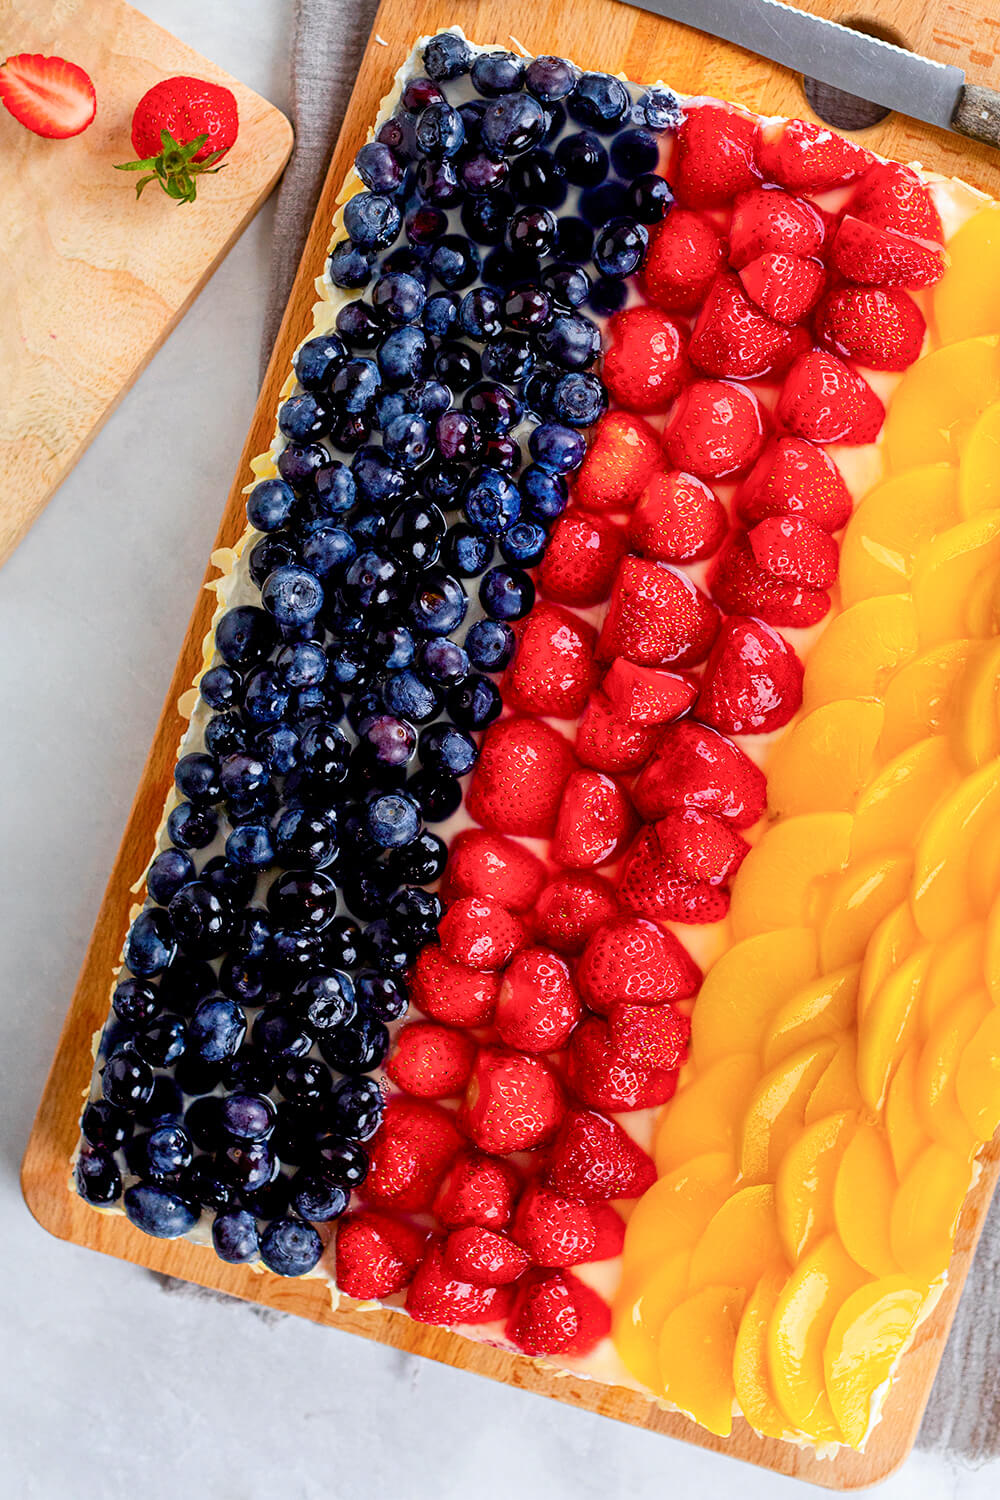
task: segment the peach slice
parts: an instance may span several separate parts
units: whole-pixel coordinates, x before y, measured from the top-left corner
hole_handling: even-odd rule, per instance
[[[955,1077],[955,1087],[957,1103],[976,1140],[987,1143],[1000,1125],[1000,1010],[993,1008],[983,1019],[961,1053]]]
[[[845,698],[819,707],[795,723],[776,746],[768,766],[767,796],[771,813],[784,816],[826,811],[852,811],[859,792],[871,775],[874,754],[881,733],[884,715],[880,703]]]
[[[976,633],[969,628],[969,604],[978,580],[985,574],[994,575],[1000,560],[1000,510],[982,512],[948,529],[920,548],[913,567],[911,593],[916,614],[920,649],[924,650]]]
[[[906,957],[916,949],[921,940],[907,904],[901,906],[887,916],[872,935],[862,964],[858,996],[858,1015],[862,1018],[884,982]]]
[[[958,498],[962,513],[969,517],[981,511],[1000,507],[1000,400],[987,407],[981,414],[970,431],[960,461],[958,483]]]
[[[949,938],[935,945],[920,1000],[919,1029],[921,1037],[926,1039],[962,996],[981,987],[984,975],[985,947],[985,928],[982,922],[973,922],[961,928]]]
[[[826,896],[827,908],[819,929],[821,967],[826,971],[862,960],[871,935],[884,918],[906,898],[912,880],[912,857],[903,853],[879,853],[857,863],[852,862],[844,873],[829,886]]]
[[[834,1214],[836,1229],[848,1254],[866,1270],[877,1276],[889,1275],[898,1269],[893,1258],[890,1241],[890,1218],[892,1205],[898,1186],[889,1145],[884,1131],[874,1124],[860,1124],[844,1150],[834,1189]]]
[[[803,1124],[808,1126],[832,1113],[843,1110],[862,1112],[865,1106],[857,1085],[857,1047],[854,1033],[846,1032],[838,1038],[834,1053],[807,1101],[803,1115]]]
[[[948,731],[957,762],[966,770],[973,770],[1000,755],[1000,641],[986,640],[975,643],[955,690]]]
[[[842,544],[839,578],[844,608],[871,596],[905,592],[919,548],[959,520],[957,471],[948,464],[935,464],[888,478],[874,487],[860,502],[846,528]]]
[[[801,1128],[806,1104],[818,1080],[837,1051],[834,1039],[824,1038],[798,1050],[763,1077],[751,1097],[744,1120],[739,1146],[739,1160],[742,1180],[749,1183],[772,1182],[784,1155]]]
[[[879,749],[884,758],[891,759],[916,742],[930,735],[940,734],[948,720],[951,701],[975,643],[967,640],[955,640],[920,655],[897,672],[889,682],[884,695],[884,723]]]
[[[948,241],[950,265],[933,293],[934,315],[941,343],[950,344],[981,334],[990,333],[1000,326],[1000,206],[992,202],[967,220]]]
[[[881,699],[889,678],[916,655],[918,650],[917,617],[912,598],[907,594],[887,594],[861,600],[834,617],[815,644],[807,660],[803,693],[803,708],[807,712],[836,698]]]
[[[806,1126],[787,1152],[778,1170],[775,1187],[775,1203],[779,1231],[786,1256],[794,1264],[835,1227],[834,1206],[835,1183],[845,1148],[855,1127],[857,1116],[851,1111],[840,1111],[825,1116]]]
[[[699,1155],[659,1180],[642,1195],[628,1221],[624,1249],[625,1272],[630,1281],[640,1280],[658,1269],[668,1257],[679,1251],[692,1249],[710,1219],[728,1195],[736,1175],[733,1160],[727,1153],[713,1152]]]
[[[956,1076],[960,1058],[984,1020],[995,1010],[985,993],[972,993],[954,1001],[951,1007],[943,1012],[920,1051],[916,1075],[916,1100],[921,1124],[931,1138],[949,1147],[961,1156],[967,1156],[975,1147],[974,1135],[960,1107],[957,1095]]]
[[[774,1396],[767,1365],[767,1340],[768,1328],[780,1293],[787,1279],[788,1272],[784,1266],[775,1266],[767,1270],[761,1277],[746,1303],[737,1333],[733,1358],[733,1375],[736,1400],[747,1422],[759,1435],[778,1438],[789,1437],[789,1425]]]
[[[768,1365],[775,1396],[792,1428],[818,1441],[840,1441],[841,1434],[826,1392],[824,1351],[837,1311],[870,1278],[847,1254],[835,1233],[821,1240],[794,1269],[778,1298],[768,1331]]]
[[[985,918],[991,910],[1000,889],[1000,818],[995,816],[986,822],[973,843],[970,857],[968,890],[971,913],[974,917]]]
[[[620,1357],[633,1376],[645,1386],[655,1390],[659,1388],[659,1363],[658,1350],[660,1330],[667,1315],[685,1296],[691,1255],[687,1249],[670,1254],[657,1270],[639,1282],[632,1278],[623,1282],[616,1295],[612,1315],[612,1337]]]
[[[852,1025],[856,1014],[860,964],[851,964],[807,983],[785,1002],[772,1021],[763,1046],[762,1059],[765,1069],[771,1069],[796,1050],[823,1037],[833,1036]]]
[[[766,1269],[782,1260],[782,1248],[775,1211],[775,1188],[768,1183],[740,1188],[722,1204],[708,1224],[692,1253],[689,1274],[689,1291],[695,1291],[712,1284],[734,1285],[750,1292]]]
[[[943,1145],[933,1142],[923,1150],[903,1178],[893,1206],[891,1221],[891,1240],[893,1255],[905,1274],[922,1281],[933,1282],[946,1271],[952,1253],[955,1230],[971,1178],[971,1161]]]
[[[985,924],[984,976],[994,1004],[1000,1005],[1000,896],[998,896],[987,914]]]
[[[815,933],[803,926],[779,928],[738,943],[724,952],[706,974],[692,1016],[691,1056],[696,1068],[702,1069],[719,1058],[736,1052],[756,1052],[771,1016],[788,997],[819,972]]]
[[[735,1157],[737,1132],[753,1089],[759,1079],[760,1067],[756,1053],[735,1053],[718,1059],[679,1090],[667,1107],[661,1111],[657,1126],[653,1153],[658,1171],[662,1177],[696,1156],[709,1152],[723,1152]]]
[[[912,1045],[903,1055],[890,1084],[885,1106],[884,1121],[897,1179],[902,1179],[921,1151],[930,1141],[921,1125],[916,1102],[916,1072],[919,1051]]]
[[[1000,817],[1000,762],[991,762],[966,778],[931,814],[917,843],[912,908],[917,926],[927,939],[940,940],[956,930],[969,916],[969,871],[970,859],[979,834],[987,828],[995,828]]]
[[[824,1350],[825,1383],[834,1417],[849,1446],[860,1449],[877,1410],[872,1408],[877,1393],[890,1378],[895,1364],[908,1343],[927,1299],[927,1289],[896,1273],[863,1286],[843,1303],[833,1320]]]
[[[882,433],[888,467],[897,472],[928,464],[957,462],[962,444],[979,414],[1000,397],[1000,340],[993,332],[988,336],[971,338],[942,347],[913,364],[900,381],[888,407]]]
[[[954,763],[948,740],[940,735],[922,740],[908,747],[881,769],[858,800],[852,837],[852,857],[859,859],[886,851],[912,848],[915,839],[932,811],[959,783],[959,773]]]
[[[853,819],[844,812],[807,813],[770,826],[744,860],[733,885],[730,912],[734,935],[739,939],[786,926],[790,920],[804,927],[812,923],[819,882],[843,869],[848,860]]]
[[[728,1436],[732,1429],[732,1409],[734,1397],[733,1360],[737,1330],[746,1294],[741,1288],[729,1286],[708,1286],[694,1293],[670,1312],[663,1325],[659,1343],[660,1386],[667,1399],[691,1419],[719,1436]]]
[[[870,1109],[877,1111],[882,1109],[892,1076],[903,1054],[916,1035],[920,996],[930,962],[931,950],[926,944],[906,958],[884,981],[859,1019],[857,1049],[857,1079],[861,1097]]]

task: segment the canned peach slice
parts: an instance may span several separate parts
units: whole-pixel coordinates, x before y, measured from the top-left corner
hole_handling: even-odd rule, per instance
[[[778,1170],[775,1188],[775,1201],[778,1226],[785,1255],[794,1264],[835,1228],[834,1209],[834,1189],[843,1153],[856,1125],[857,1117],[853,1111],[843,1110],[826,1115],[806,1126],[789,1148]]]
[[[913,567],[911,590],[916,615],[920,649],[924,650],[970,634],[969,607],[977,582],[983,575],[995,573],[1000,556],[1000,509],[982,512],[946,530],[920,548]]]
[[[839,577],[843,607],[876,595],[906,592],[918,549],[927,541],[959,520],[957,497],[958,471],[949,464],[934,464],[888,478],[869,492],[857,507],[846,528],[842,544]]]
[[[762,1436],[780,1438],[789,1436],[789,1425],[774,1396],[767,1365],[767,1331],[779,1295],[787,1277],[787,1269],[782,1265],[769,1268],[761,1277],[746,1303],[736,1336],[733,1358],[733,1377],[736,1400],[745,1418],[753,1429]]]
[[[741,1187],[721,1205],[707,1225],[692,1253],[689,1274],[689,1291],[695,1291],[712,1284],[728,1284],[751,1291],[767,1267],[782,1260],[783,1254],[775,1210],[775,1189],[770,1183]]]
[[[989,1141],[1000,1124],[1000,1010],[993,1008],[983,1019],[962,1051],[955,1077],[956,1096],[959,1107],[975,1138],[982,1142]]]
[[[886,1133],[875,1124],[861,1123],[846,1146],[837,1175],[834,1191],[834,1212],[836,1229],[847,1252],[858,1264],[874,1275],[887,1275],[897,1270],[890,1245],[890,1221],[891,1209],[898,1185]]]
[[[747,1182],[772,1182],[786,1152],[802,1126],[806,1104],[815,1085],[837,1051],[837,1041],[832,1038],[825,1038],[803,1047],[765,1074],[751,1096],[739,1141],[739,1161],[742,1178]]]
[[[721,1285],[705,1287],[694,1293],[668,1314],[660,1334],[659,1355],[661,1387],[667,1399],[693,1420],[719,1436],[728,1436],[732,1429],[732,1410],[734,1398],[733,1361],[737,1330],[746,1294],[742,1288]]]
[[[847,812],[808,813],[770,826],[746,857],[734,882],[730,911],[734,935],[740,938],[783,927],[792,919],[804,927],[813,920],[819,881],[844,869],[849,855],[852,820]]]
[[[694,1157],[707,1152],[723,1152],[735,1157],[735,1136],[753,1089],[760,1076],[759,1061],[755,1053],[737,1053],[720,1058],[681,1087],[666,1109],[661,1112],[657,1127],[653,1153],[658,1172],[665,1175]],[[683,1071],[682,1079],[694,1065],[688,1064]]]
[[[960,508],[967,517],[984,510],[1000,507],[1000,400],[984,409],[973,425],[962,452],[959,466],[958,495]]]
[[[686,1295],[690,1252],[682,1249],[667,1257],[660,1267],[638,1283],[632,1276],[620,1286],[615,1298],[612,1319],[612,1337],[619,1355],[631,1374],[644,1386],[657,1390],[660,1385],[658,1347],[660,1330],[668,1313]]]
[[[858,794],[872,773],[873,757],[882,729],[884,714],[880,703],[844,698],[819,707],[794,724],[776,746],[768,766],[768,805],[773,814],[784,816],[816,812],[853,810]]]
[[[803,707],[807,712],[834,699],[855,698],[882,699],[890,676],[918,654],[917,616],[910,594],[896,593],[862,599],[835,617],[820,636],[808,658],[804,679]]]
[[[926,1040],[942,1020],[955,1006],[959,997],[981,988],[985,974],[988,955],[986,945],[987,928],[982,921],[968,923],[943,942],[935,946],[921,993],[918,1027],[921,1040]]]
[[[861,1447],[875,1414],[872,1403],[911,1337],[926,1300],[927,1288],[897,1273],[865,1285],[849,1296],[834,1316],[824,1351],[824,1367],[826,1386],[833,1414],[849,1446]]]
[[[862,793],[857,803],[852,841],[852,856],[859,859],[879,853],[901,849],[912,850],[914,841],[933,810],[959,783],[960,778],[947,737],[936,735],[922,740],[908,747],[881,769]]]
[[[787,1000],[772,1020],[764,1041],[762,1059],[765,1068],[771,1069],[792,1053],[808,1043],[837,1034],[853,1024],[856,1012],[860,964],[851,964],[806,983]]]
[[[992,762],[966,778],[931,814],[917,843],[912,908],[916,924],[926,938],[936,941],[948,936],[967,921],[970,914],[969,861],[978,835],[987,828],[994,828],[1000,815],[1000,762]]]
[[[699,1155],[655,1183],[639,1199],[626,1227],[624,1254],[630,1277],[640,1279],[659,1269],[670,1256],[681,1250],[692,1250],[704,1228],[731,1190],[736,1174],[732,1158],[722,1151]]]
[[[976,1143],[973,1132],[960,1106],[956,1089],[956,1075],[960,1059],[981,1024],[994,1009],[988,995],[981,992],[968,994],[943,1012],[921,1048],[917,1065],[915,1091],[919,1120],[930,1137],[963,1156],[970,1154]]]
[[[889,1145],[897,1178],[902,1179],[930,1138],[921,1124],[916,1102],[916,1073],[918,1054],[916,1045],[912,1045],[903,1054],[889,1087],[884,1116]]]
[[[826,893],[827,910],[819,928],[821,966],[824,970],[835,969],[862,960],[871,935],[883,919],[905,899],[912,879],[912,856],[902,853],[880,853],[850,864],[841,876],[830,883]]]
[[[692,1015],[691,1057],[697,1069],[702,1069],[721,1057],[738,1052],[757,1052],[771,1016],[794,991],[818,972],[816,937],[808,928],[787,926],[740,941],[721,955],[706,975]]]
[[[960,681],[968,656],[976,643],[965,639],[949,642],[919,656],[898,671],[889,682],[884,695],[884,721],[879,750],[883,759],[891,759],[919,740],[941,733],[950,717],[950,703]]]
[[[938,1143],[932,1143],[921,1152],[902,1180],[893,1207],[891,1222],[891,1241],[894,1257],[906,1275],[929,1282],[934,1281],[945,1272],[951,1257],[954,1235],[962,1205],[971,1180],[971,1160]]]
[[[857,1050],[857,1078],[861,1097],[871,1110],[881,1110],[893,1074],[903,1054],[916,1035],[920,994],[930,962],[930,948],[925,945],[904,960],[898,969],[888,975],[859,1020]]]
[[[933,352],[911,366],[898,384],[888,408],[882,434],[888,467],[897,472],[933,463],[957,463],[965,441],[979,414],[1000,397],[1000,340],[994,333],[951,343]]]
[[[935,289],[933,303],[938,335],[943,345],[991,332],[1000,326],[1000,205],[990,204],[968,219],[948,241],[950,265]]]

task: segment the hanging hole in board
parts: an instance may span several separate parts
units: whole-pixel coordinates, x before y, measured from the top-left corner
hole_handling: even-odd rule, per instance
[[[891,112],[887,107],[858,97],[846,91],[806,76],[801,80],[806,97],[814,113],[827,124],[839,130],[856,131],[868,128],[883,121]],[[851,17],[840,20],[839,24],[909,50],[906,40],[893,28],[866,17]]]

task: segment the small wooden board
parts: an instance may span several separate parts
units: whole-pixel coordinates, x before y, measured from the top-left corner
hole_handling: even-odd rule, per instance
[[[139,1264],[373,1339],[834,1489],[860,1489],[890,1475],[910,1452],[1000,1169],[1000,1142],[984,1150],[981,1175],[963,1210],[947,1291],[907,1356],[867,1452],[824,1461],[786,1444],[760,1439],[740,1422],[729,1439],[718,1439],[679,1415],[668,1414],[637,1392],[546,1372],[529,1359],[470,1342],[444,1330],[416,1324],[400,1313],[332,1311],[325,1288],[317,1281],[290,1281],[221,1263],[208,1249],[147,1238],[120,1216],[98,1215],[68,1191],[68,1162],[77,1138],[80,1102],[91,1075],[90,1036],[106,1016],[112,967],[119,957],[127,926],[132,883],[144,868],[172,776],[176,747],[184,726],[175,705],[197,670],[214,600],[204,591],[199,595],[34,1126],[21,1174],[25,1197],[36,1219],[53,1234]],[[809,115],[797,78],[783,69],[611,0],[579,0],[572,6],[535,0],[383,0],[329,173],[220,528],[218,545],[232,545],[244,528],[242,488],[249,476],[249,460],[271,442],[276,404],[294,346],[310,327],[314,277],[322,267],[337,191],[395,73],[417,36],[458,22],[476,42],[506,44],[512,35],[533,52],[562,52],[583,65],[621,71],[637,80],[668,80],[682,90],[735,99],[763,112]],[[964,66],[973,82],[1000,83],[995,53],[1000,44],[1000,0],[987,0],[976,15],[963,6],[899,0],[868,6],[869,14],[896,27],[915,48]],[[1000,155],[896,116],[860,136],[877,150],[957,175],[1000,197]],[[838,0],[815,0],[808,8],[838,15]]]
[[[0,261],[6,293],[0,333],[0,564],[7,557],[270,192],[292,149],[291,125],[275,107],[120,0],[0,0],[0,33],[5,56],[25,51],[64,55],[86,69],[96,85],[97,118],[82,135],[68,140],[46,140],[26,130],[0,108]],[[240,129],[225,170],[205,179],[194,205],[178,205],[153,185],[136,202],[134,175],[115,172],[112,165],[134,158],[129,127],[134,106],[154,82],[180,73],[225,84],[237,97]]]

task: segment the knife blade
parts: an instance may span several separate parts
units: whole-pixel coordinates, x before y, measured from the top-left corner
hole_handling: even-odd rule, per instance
[[[630,4],[730,42],[835,88],[930,124],[961,133],[995,147],[1000,147],[1000,94],[981,86],[967,84],[962,68],[937,61],[775,0],[626,0]]]

